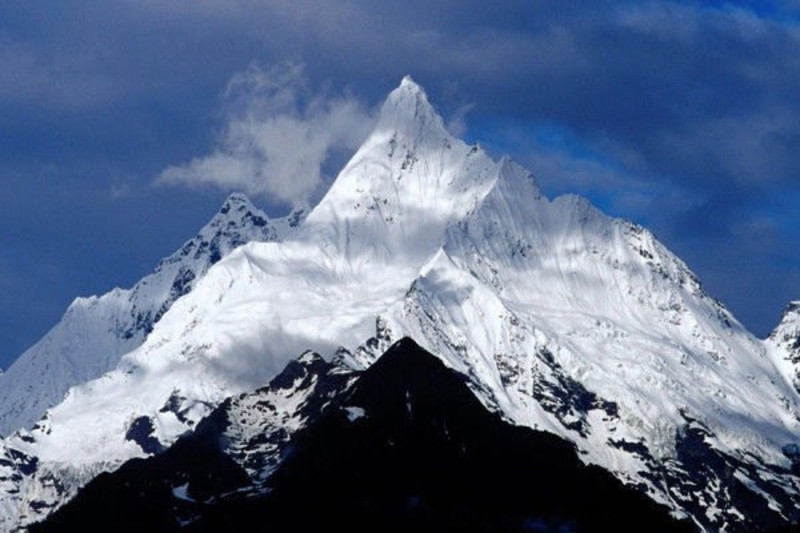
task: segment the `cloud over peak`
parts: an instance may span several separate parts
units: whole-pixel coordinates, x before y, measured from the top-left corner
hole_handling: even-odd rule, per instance
[[[164,169],[157,178],[157,184],[196,186],[212,186],[227,190],[242,190],[252,195],[266,196],[275,204],[302,205],[325,183],[323,165],[333,152],[354,150],[359,146],[374,125],[374,114],[355,98],[347,95],[332,95],[325,89],[314,94],[304,73],[304,67],[297,63],[283,63],[266,70],[255,64],[232,77],[224,92],[224,125],[210,153]]]

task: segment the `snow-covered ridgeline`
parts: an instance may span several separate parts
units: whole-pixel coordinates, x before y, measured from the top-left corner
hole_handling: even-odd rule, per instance
[[[499,182],[476,211],[449,229],[445,245],[424,268],[405,301],[386,314],[387,327],[398,336],[409,335],[457,369],[472,377],[477,394],[516,423],[553,431],[576,443],[589,461],[611,470],[624,480],[647,487],[651,496],[681,512],[689,511],[702,526],[713,529],[737,520],[742,511],[733,504],[736,490],[722,472],[708,471],[695,481],[680,457],[686,431],[702,431],[707,454],[724,454],[729,465],[738,468],[741,485],[755,487],[767,505],[797,519],[794,503],[800,485],[791,470],[800,433],[798,398],[773,365],[761,341],[749,334],[718,302],[706,295],[688,268],[641,227],[605,216],[579,197],[537,198],[529,177],[520,171]],[[778,468],[762,468],[760,461]]]
[[[185,243],[177,252],[161,261],[154,272],[141,280],[131,289],[115,289],[103,295],[76,299],[69,307],[60,322],[38,342],[19,357],[6,373],[0,375],[0,437],[20,428],[29,427],[42,416],[45,410],[61,401],[69,388],[98,377],[114,368],[122,355],[138,347],[176,299],[191,291],[194,285],[211,266],[239,245],[252,241],[272,241],[287,230],[286,220],[271,221],[242,194],[234,194],[228,198],[217,215],[193,238]]]

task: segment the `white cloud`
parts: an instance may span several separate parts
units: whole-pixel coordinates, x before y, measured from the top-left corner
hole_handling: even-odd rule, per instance
[[[466,118],[467,114],[475,108],[475,103],[468,103],[458,108],[448,121],[446,126],[449,132],[456,138],[463,138],[467,130]]]
[[[324,182],[322,167],[331,151],[356,149],[368,134],[374,123],[374,116],[353,96],[330,96],[325,90],[315,95],[311,93],[301,65],[288,63],[265,70],[255,65],[231,78],[225,92],[225,125],[211,153],[182,164],[165,168],[157,178],[157,183],[193,186],[214,186],[227,190],[241,190],[249,194],[268,196],[272,201],[293,205],[303,204]]]

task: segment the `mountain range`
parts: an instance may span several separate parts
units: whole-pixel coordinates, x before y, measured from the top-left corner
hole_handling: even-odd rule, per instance
[[[507,158],[498,160],[450,135],[421,87],[407,77],[386,99],[376,126],[315,208],[272,221],[241,195],[232,195],[208,226],[133,288],[75,302],[55,328],[0,377],[0,527],[12,531],[49,518],[41,527],[85,523],[105,494],[122,514],[148,508],[162,527],[212,528],[225,516],[256,516],[286,525],[304,493],[331,516],[362,520],[365,527],[395,515],[398,524],[447,527],[486,519],[484,530],[601,526],[601,516],[617,516],[619,530],[645,523],[710,531],[760,531],[800,522],[800,303],[790,304],[780,325],[765,341],[754,337],[721,303],[707,294],[692,271],[642,226],[603,214],[580,196],[544,197],[531,174]],[[371,495],[355,482],[376,471],[398,480]],[[528,499],[509,491],[515,476],[528,473],[532,480]],[[419,383],[427,372],[441,380],[441,405]],[[153,488],[154,499],[138,503],[126,490],[138,483]],[[407,413],[398,412],[398,383],[406,384]],[[426,464],[441,465],[441,479],[421,475]],[[201,456],[210,469],[206,476],[190,458]],[[418,401],[424,414],[418,426],[411,418]],[[581,503],[562,501],[581,486]],[[317,490],[308,486],[316,478],[325,480]],[[409,468],[392,469],[394,459]]]

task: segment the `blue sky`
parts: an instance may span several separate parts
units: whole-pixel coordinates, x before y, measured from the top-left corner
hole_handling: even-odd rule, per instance
[[[720,299],[757,335],[766,335],[789,300],[800,298],[800,65],[800,2],[597,2],[527,1],[490,3],[473,0],[312,2],[127,0],[49,2],[0,0],[0,367],[4,367],[55,324],[73,297],[131,285],[206,223],[230,191],[242,187],[254,194],[254,201],[274,215],[284,214],[293,202],[312,201],[322,193],[383,97],[408,73],[423,85],[439,110],[469,141],[478,141],[496,155],[508,153],[535,173],[547,195],[574,192],[587,195],[608,213],[647,225],[696,272],[710,293]],[[243,117],[260,121],[259,135],[272,140],[280,118],[288,118],[299,134],[312,131],[318,144],[302,153],[321,163],[303,187],[287,188],[288,179],[275,174],[297,170],[290,143],[274,154],[258,179],[192,183],[195,171],[165,181],[165,169],[186,169],[192,160],[203,162],[222,151]]]

